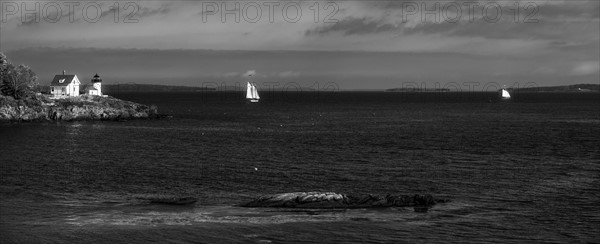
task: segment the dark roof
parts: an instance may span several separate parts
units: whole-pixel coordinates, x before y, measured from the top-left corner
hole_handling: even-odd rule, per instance
[[[66,86],[72,82],[74,80],[75,76],[76,75],[55,75],[50,85],[51,86]],[[58,81],[62,80],[63,79],[65,80],[61,83]]]

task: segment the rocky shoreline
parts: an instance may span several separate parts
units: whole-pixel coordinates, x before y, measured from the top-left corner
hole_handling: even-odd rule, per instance
[[[339,208],[343,209],[360,208],[375,208],[398,207],[415,207],[415,211],[425,211],[430,207],[438,203],[445,203],[450,201],[445,199],[437,199],[430,195],[393,195],[389,194],[385,196],[369,195],[349,195],[332,192],[293,192],[291,193],[285,193],[262,196],[251,201],[240,205],[243,207],[258,207],[281,208],[327,209],[334,209]]]
[[[106,97],[99,96],[85,95],[74,97],[68,97],[57,99],[53,99],[48,95],[36,95],[21,99],[15,99],[11,97],[0,95],[0,121],[67,121],[90,120],[124,120],[133,119],[156,118],[165,117],[162,115],[158,114],[156,106],[149,106],[128,101],[121,100],[110,96]]]

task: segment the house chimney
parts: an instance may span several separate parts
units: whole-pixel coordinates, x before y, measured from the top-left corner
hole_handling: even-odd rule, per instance
[[[63,70],[63,75],[67,74],[66,73],[66,70]]]

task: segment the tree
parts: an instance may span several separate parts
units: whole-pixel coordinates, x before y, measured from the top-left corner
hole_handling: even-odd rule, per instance
[[[1,81],[0,86],[0,91],[5,95],[15,97],[13,98],[18,99],[26,95],[31,92],[38,85],[37,80],[37,75],[32,71],[30,67],[23,65],[16,66],[13,64],[7,61],[6,56],[0,52],[0,77]]]
[[[30,67],[23,65],[15,66],[9,63],[6,67],[3,73],[2,80],[2,84],[0,84],[0,90],[3,94],[9,96],[13,96],[16,100],[24,96],[28,93],[32,91],[37,85],[37,75],[32,71]]]
[[[5,55],[1,52],[0,53],[0,77],[3,77],[7,64],[8,66],[8,61]]]

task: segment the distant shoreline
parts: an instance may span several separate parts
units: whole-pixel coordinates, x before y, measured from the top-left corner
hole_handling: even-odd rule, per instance
[[[107,94],[130,93],[168,92],[244,92],[246,88],[231,86],[207,87],[181,86],[157,85],[147,84],[105,84],[103,87]],[[414,87],[406,88],[372,89],[316,89],[308,87],[268,87],[258,88],[264,92],[418,92],[424,92],[429,93],[434,92],[494,92],[497,90],[487,90],[489,91],[478,90],[476,86],[473,90],[454,90],[447,88],[420,88]],[[573,85],[537,87],[517,88],[505,88],[510,92],[600,92],[600,84],[576,84]],[[49,90],[49,87],[42,87],[42,91]]]
[[[168,93],[195,92],[201,93],[210,92],[245,92],[245,88],[232,86],[210,87],[178,86],[141,84],[105,84],[102,89],[108,94],[118,95],[120,93],[153,93],[164,92]],[[478,90],[476,86],[474,90],[453,90],[446,88],[400,88],[378,89],[323,89],[321,90],[308,87],[293,87],[283,88],[279,87],[273,88],[266,87],[262,88],[258,89],[263,92],[341,92],[387,92],[410,93],[454,93],[458,92],[473,93],[485,93],[496,92],[495,89],[486,91]],[[540,87],[517,88],[506,88],[510,92],[529,92],[533,93],[544,92],[566,92],[570,93],[579,92],[600,92],[600,84],[577,84],[575,85]],[[48,91],[49,87],[45,86],[41,86],[41,91]]]

